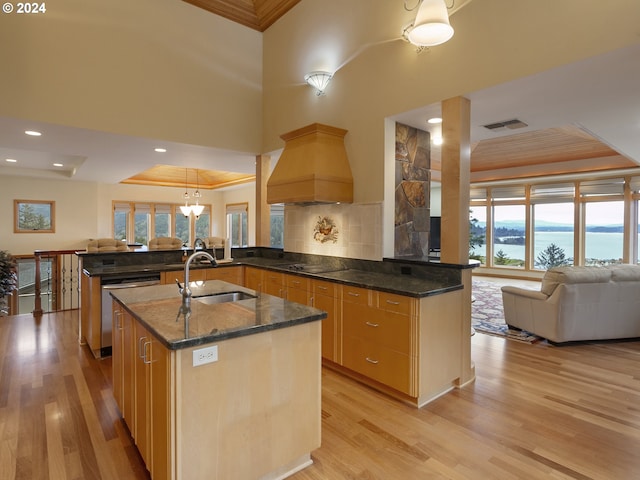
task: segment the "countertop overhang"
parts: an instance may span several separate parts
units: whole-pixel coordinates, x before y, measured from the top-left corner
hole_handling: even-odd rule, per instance
[[[164,285],[130,288],[112,291],[111,295],[132,315],[154,334],[163,345],[172,350],[208,344],[232,338],[254,334],[320,320],[327,318],[327,313],[321,310],[255,291],[219,280],[209,280],[201,286],[191,286],[192,294],[190,313],[186,319],[181,309],[182,299],[175,285]],[[216,304],[206,304],[198,301],[198,297],[238,291],[254,295],[255,298]]]

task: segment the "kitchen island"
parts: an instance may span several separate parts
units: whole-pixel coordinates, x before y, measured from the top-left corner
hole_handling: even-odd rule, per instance
[[[192,286],[193,296],[189,313],[184,311],[181,298],[175,284],[125,289],[114,292],[114,334],[113,357],[114,392],[118,406],[153,479],[207,479],[214,478],[259,479],[284,478],[310,464],[310,452],[320,446],[320,420],[321,320],[327,316],[323,311],[214,279],[200,286]],[[215,301],[235,291],[240,300],[221,302]]]

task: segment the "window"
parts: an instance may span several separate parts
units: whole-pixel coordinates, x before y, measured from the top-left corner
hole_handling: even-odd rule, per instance
[[[525,257],[525,216],[526,210],[524,205],[494,205],[493,210],[493,263],[497,266],[524,267]]]
[[[205,239],[210,236],[211,228],[211,224],[210,209],[206,206],[203,211],[199,217],[195,219],[195,238]]]
[[[160,237],[171,237],[171,205],[155,205],[154,222],[154,233],[153,238]]]
[[[113,209],[114,209],[113,225],[114,239],[119,240],[128,241],[127,237],[129,220],[129,215],[131,208],[129,203],[114,203]]]
[[[526,245],[525,238],[526,222],[525,189],[524,185],[493,188],[491,194],[494,205],[492,210],[493,266],[525,267]]]
[[[284,204],[272,204],[270,211],[270,247],[283,248],[284,246]]]
[[[51,201],[23,200],[14,200],[14,233],[55,233],[55,202]]]
[[[531,203],[533,204],[533,267],[546,270],[558,266],[573,264],[575,237],[575,206],[574,202],[575,186],[572,182],[561,184],[539,185],[532,185],[530,192]]]
[[[604,265],[622,263],[624,230],[624,201],[589,202],[585,203],[585,265]]]
[[[135,204],[134,211],[134,243],[144,245],[148,244],[150,237],[151,211],[151,205],[145,204]]]
[[[174,217],[175,227],[175,232],[173,236],[181,239],[184,243],[189,244],[190,238],[190,217],[185,217],[179,209],[175,209]]]
[[[248,246],[247,206],[249,206],[245,203],[240,204],[230,204],[226,206],[227,230],[230,240],[231,247],[244,247]]]

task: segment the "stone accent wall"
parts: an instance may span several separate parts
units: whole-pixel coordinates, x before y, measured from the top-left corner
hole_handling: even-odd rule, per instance
[[[429,195],[431,168],[430,155],[430,133],[396,122],[395,188],[395,231],[394,256],[428,256],[428,246],[430,222]]]

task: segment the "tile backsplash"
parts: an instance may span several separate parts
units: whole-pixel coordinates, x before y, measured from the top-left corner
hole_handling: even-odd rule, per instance
[[[285,205],[285,224],[284,251],[371,260],[382,260],[382,203],[365,203],[363,204],[328,204],[303,206],[299,205]]]

